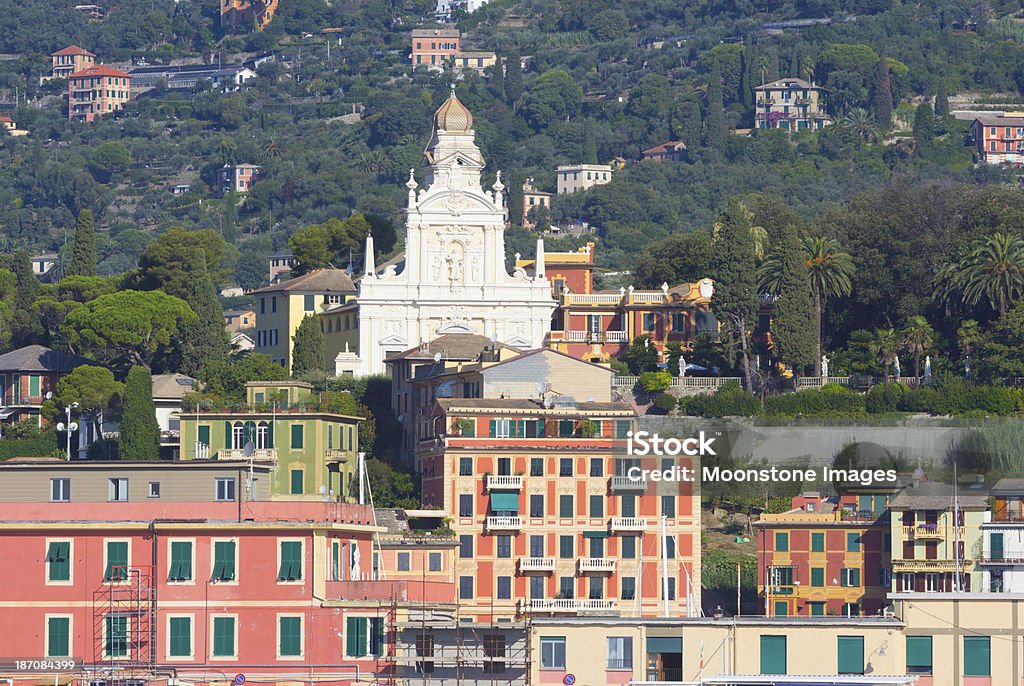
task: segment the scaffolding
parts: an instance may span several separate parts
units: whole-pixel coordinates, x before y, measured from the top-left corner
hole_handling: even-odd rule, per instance
[[[93,662],[86,665],[88,683],[98,686],[142,686],[150,680],[156,666],[156,590],[153,566],[110,566],[108,574],[110,580],[106,581],[93,594]]]

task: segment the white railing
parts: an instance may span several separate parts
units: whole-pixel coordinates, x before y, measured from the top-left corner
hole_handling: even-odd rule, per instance
[[[612,385],[618,387],[631,387],[635,385],[639,382],[639,376],[617,375],[612,377]]]
[[[646,292],[634,291],[632,294],[632,302],[639,304],[658,304],[663,303],[666,299],[666,295],[663,291]]]
[[[729,382],[742,382],[740,377],[678,377],[673,378],[672,385],[684,388],[699,389],[717,389]]]
[[[615,568],[615,559],[611,558],[599,558],[583,557],[578,560],[580,572],[614,572]]]
[[[647,520],[642,518],[632,517],[612,517],[610,525],[612,531],[645,531],[647,527]]]
[[[329,462],[343,462],[347,461],[349,455],[348,451],[336,449],[327,449],[325,452],[325,459]]]
[[[256,461],[271,460],[277,460],[276,449],[255,449],[251,456],[245,454],[245,450],[241,449],[220,449],[217,454],[217,459],[224,460],[246,460],[251,459]]]
[[[797,377],[797,388],[819,388],[827,384],[849,385],[850,380],[850,376],[830,376],[826,377]]]
[[[554,571],[555,567],[555,558],[551,557],[526,557],[519,558],[518,562],[519,572]]]
[[[576,304],[585,305],[617,304],[621,302],[622,298],[621,294],[582,294],[568,293],[563,295],[563,304],[570,305]]]
[[[626,331],[607,331],[605,333],[606,341],[614,343],[621,342],[628,342],[628,337]]]
[[[610,480],[610,487],[612,491],[635,490],[646,490],[647,486],[647,481],[645,476],[638,479],[633,479],[628,476],[612,476]]]
[[[532,600],[520,601],[520,607],[523,612],[567,612],[590,611],[614,611],[617,603],[613,600],[599,599],[534,599]]]
[[[517,490],[522,488],[523,476],[499,475],[488,475],[484,478],[487,490],[500,489],[515,489]]]
[[[489,530],[514,530],[522,528],[522,519],[518,516],[490,516],[486,518],[486,528]]]
[[[196,440],[195,447],[195,459],[200,460],[210,459],[210,446],[206,444]]]

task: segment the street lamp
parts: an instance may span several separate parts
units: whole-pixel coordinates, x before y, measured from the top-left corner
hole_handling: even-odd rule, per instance
[[[61,422],[57,424],[57,431],[66,431],[67,437],[67,445],[66,452],[68,461],[71,461],[71,434],[79,428],[77,423],[71,421],[71,410],[79,407],[79,403],[73,401],[69,406],[65,407],[66,417],[67,415],[67,424]]]

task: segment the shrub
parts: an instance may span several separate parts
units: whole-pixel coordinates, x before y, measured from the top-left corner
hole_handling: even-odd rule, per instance
[[[643,372],[640,376],[640,383],[645,390],[649,392],[654,392],[663,391],[667,389],[671,386],[672,378],[668,372],[662,371],[656,372]]]
[[[865,408],[868,413],[877,414],[896,412],[908,389],[904,385],[894,382],[888,382],[872,386],[865,397]]]
[[[654,407],[661,411],[661,413],[667,414],[676,407],[677,401],[675,397],[665,393],[661,393],[654,398]]]
[[[819,389],[807,390],[770,397],[765,402],[765,414],[771,416],[793,416],[798,415],[820,417],[847,417],[862,416],[864,412],[864,397],[842,386],[831,384]]]
[[[692,416],[715,417],[740,416],[754,416],[760,411],[760,404],[758,398],[753,394],[742,389],[738,382],[730,381],[725,384],[714,394],[684,397],[679,400],[680,413]]]

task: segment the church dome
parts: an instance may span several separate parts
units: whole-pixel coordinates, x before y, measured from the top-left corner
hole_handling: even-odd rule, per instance
[[[435,113],[435,125],[438,130],[457,133],[466,133],[472,130],[473,118],[469,110],[452,94]]]

